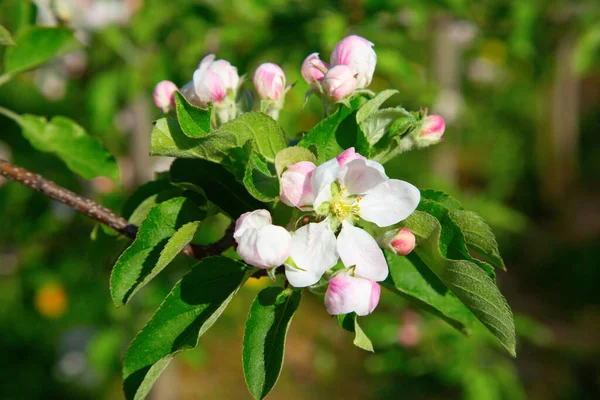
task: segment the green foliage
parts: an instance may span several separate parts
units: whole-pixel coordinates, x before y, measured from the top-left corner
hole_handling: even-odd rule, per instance
[[[89,135],[84,128],[67,118],[58,116],[49,121],[42,117],[31,115],[19,116],[11,113],[11,117],[21,126],[23,135],[37,150],[54,154],[60,158],[72,171],[87,179],[103,176],[109,177],[115,181],[119,181],[119,171],[115,159],[102,145],[99,140]]]
[[[502,345],[511,355],[516,356],[515,347],[516,343],[514,323],[510,308],[496,286],[492,278],[488,275],[476,264],[469,260],[448,258],[448,241],[452,239],[453,235],[442,235],[442,224],[433,216],[420,211],[415,211],[403,224],[417,236],[417,246],[414,251],[419,257],[438,277],[475,315],[494,335]],[[460,231],[454,233],[461,236]],[[454,226],[448,229],[455,230]]]
[[[386,249],[385,253],[390,272],[389,277],[381,284],[386,288],[399,295],[405,297],[423,309],[441,318],[464,334],[470,335],[474,317],[471,311],[458,299],[454,293],[446,288],[441,280],[422,262],[420,258],[412,254],[406,257],[397,255]]]
[[[216,205],[226,214],[231,218],[235,219],[245,212],[254,210],[264,207],[261,203],[254,198],[245,190],[244,185],[235,180],[235,177],[222,166],[218,164],[199,159],[177,159],[172,165],[170,171],[171,181],[178,185],[189,188],[196,188],[204,193],[210,201]]]
[[[81,47],[81,43],[76,39],[72,30],[64,28],[28,27],[18,33],[15,38],[16,46],[7,49],[4,62],[5,69],[5,73],[14,74],[28,70],[36,67],[47,62],[53,58],[73,51]]]
[[[293,146],[284,149],[278,152],[275,158],[275,165],[278,178],[282,175],[286,168],[290,166],[299,162],[305,161],[309,161],[315,163],[316,159],[315,155],[309,150],[303,147]]]
[[[191,105],[178,90],[174,94],[176,106],[177,119],[184,134],[190,137],[195,138],[206,136],[211,133],[211,110],[204,110]]]
[[[338,321],[340,326],[345,330],[356,334],[353,343],[356,346],[362,349],[370,352],[374,352],[374,350],[372,342],[359,325],[358,320],[358,316],[354,313],[347,314],[338,315]]]
[[[278,379],[282,366],[286,336],[291,320],[299,305],[302,293],[300,290],[284,289],[280,287],[269,287],[260,292],[252,304],[248,317],[244,334],[243,355],[243,363],[246,382],[251,393],[255,399],[263,399],[271,390]]]
[[[154,207],[150,212],[140,227],[135,240],[116,262],[111,277],[111,295],[116,306],[121,306],[127,303],[132,296],[143,287],[170,263],[183,248],[187,244],[192,240],[200,222],[204,217],[204,213],[199,210],[197,204],[192,200],[183,197],[179,197],[164,202]]]
[[[275,200],[279,194],[279,180],[275,171],[274,165],[267,162],[265,158],[260,154],[254,151],[252,151],[247,165],[243,181],[244,185],[249,193],[258,200],[265,202],[270,202]]]
[[[14,41],[11,34],[4,26],[0,25],[0,46],[15,46],[15,42]]]
[[[245,279],[247,269],[243,264],[225,257],[217,256],[201,260],[173,289],[165,299],[152,318],[135,338],[127,350],[123,362],[124,393],[127,399],[144,399],[155,381],[177,352],[193,348],[197,345],[198,339],[215,323]]]

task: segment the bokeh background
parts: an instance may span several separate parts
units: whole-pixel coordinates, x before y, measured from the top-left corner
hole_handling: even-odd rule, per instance
[[[74,176],[56,157],[33,150],[12,121],[0,116],[0,155],[118,211],[135,188],[169,166],[167,160],[148,157],[150,123],[160,115],[150,99],[154,84],[165,78],[185,85],[200,59],[209,52],[228,60],[250,77],[255,67],[265,61],[280,63],[294,86],[279,119],[291,140],[312,127],[320,118],[320,103],[314,98],[302,109],[307,85],[301,80],[300,65],[306,55],[316,51],[326,60],[337,41],[352,32],[374,41],[379,61],[371,89],[377,91],[392,87],[401,92],[391,100],[410,109],[426,108],[446,118],[445,142],[435,147],[401,156],[387,165],[389,175],[407,180],[421,187],[445,190],[485,217],[496,233],[509,271],[498,275],[498,282],[515,314],[518,338],[518,359],[509,359],[482,328],[469,338],[393,295],[385,295],[377,312],[363,320],[377,351],[372,355],[352,346],[352,338],[325,312],[321,299],[307,294],[290,328],[282,376],[270,399],[600,399],[600,3],[596,0],[339,0],[169,0],[105,1],[93,0],[1,0],[0,23],[14,33],[27,24],[74,26],[86,47],[0,87],[0,104],[17,112],[71,117],[100,139],[119,158],[121,183],[99,178],[88,183]],[[181,256],[123,309],[114,309],[108,290],[109,270],[128,242],[105,233],[89,220],[27,188],[0,178],[0,393],[1,399],[122,399],[119,362],[125,347],[191,263]],[[251,300],[268,281],[252,279],[194,351],[179,354],[149,396],[153,399],[247,399],[240,358],[243,326]],[[215,217],[205,223],[196,241],[206,244],[219,238],[228,222]]]

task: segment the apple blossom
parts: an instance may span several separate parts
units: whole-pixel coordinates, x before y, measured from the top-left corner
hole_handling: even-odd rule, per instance
[[[418,147],[425,147],[430,145],[439,143],[442,139],[443,135],[445,131],[445,123],[444,118],[438,115],[429,115],[424,118],[422,127],[415,140]]]
[[[318,53],[313,53],[304,60],[301,69],[301,74],[304,79],[311,87],[320,91],[321,84],[323,80],[326,73],[330,67],[327,63],[321,60]]]
[[[354,71],[351,67],[344,65],[337,65],[328,70],[323,80],[323,86],[325,93],[330,100],[334,102],[337,102],[347,97],[353,93],[357,87],[357,82]]]
[[[194,88],[201,105],[205,107],[210,103],[217,105],[224,103],[228,99],[234,102],[236,97],[240,81],[236,68],[231,65],[228,61],[222,60],[215,60],[215,54],[210,54],[203,58],[193,76]]]
[[[253,77],[253,82],[256,90],[261,101],[261,110],[269,115],[276,120],[280,111],[283,107],[285,94],[287,90],[285,76],[283,71],[277,64],[271,63],[263,63],[256,70]]]
[[[346,314],[354,311],[358,316],[364,316],[370,314],[376,307],[379,301],[381,288],[377,283],[371,280],[352,275],[346,272],[341,272],[330,280],[325,296],[325,305],[328,313],[332,315]]]
[[[312,204],[313,197],[312,194],[311,182],[312,172],[316,167],[314,163],[307,161],[302,161],[288,167],[281,177],[280,184],[281,189],[280,200],[288,206],[302,208],[308,205]]]
[[[364,221],[371,222],[381,227],[393,225],[408,217],[416,208],[420,200],[420,193],[417,188],[406,182],[388,178],[382,165],[374,161],[366,159],[352,149],[348,149],[337,157],[315,168],[310,179],[312,199],[312,208],[322,221],[310,223],[297,229],[292,238],[290,257],[292,262],[286,263],[286,275],[292,286],[301,287],[313,285],[331,268],[341,259],[346,268],[353,267],[357,276],[375,281],[382,281],[388,276],[388,268],[384,255],[377,242],[368,232],[357,226]],[[342,227],[336,238],[335,232]]]
[[[175,105],[174,93],[178,90],[177,86],[172,82],[167,80],[163,80],[156,85],[154,90],[153,95],[154,104],[165,113],[167,113],[172,109],[174,109]]]
[[[411,253],[415,246],[416,239],[414,234],[410,230],[406,228],[401,228],[391,239],[388,244],[388,247],[397,254],[403,256]]]
[[[331,55],[331,64],[333,67],[343,65],[350,67],[356,76],[358,89],[365,88],[371,83],[373,76],[377,60],[377,56],[373,48],[373,44],[364,38],[356,35],[350,35],[337,43]]]
[[[233,236],[237,243],[237,252],[247,264],[260,268],[265,269],[276,267],[283,264],[290,254],[291,238],[289,232],[282,227],[278,226],[272,224],[271,215],[267,210],[255,210],[255,211],[244,213],[237,219]]]

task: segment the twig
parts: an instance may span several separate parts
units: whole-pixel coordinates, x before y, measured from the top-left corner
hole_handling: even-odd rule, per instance
[[[25,169],[14,165],[4,160],[0,159],[0,175],[29,187],[82,213],[102,224],[107,226],[119,233],[132,239],[135,239],[138,229],[136,225],[131,224],[125,219],[117,216],[111,211],[89,199],[78,195],[48,180],[37,174],[32,173]],[[219,241],[207,246],[202,246],[187,244],[181,252],[187,256],[199,259],[220,254],[233,244],[233,224],[227,230],[224,237]]]

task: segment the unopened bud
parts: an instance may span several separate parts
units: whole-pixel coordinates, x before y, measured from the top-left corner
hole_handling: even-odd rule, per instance
[[[347,97],[353,93],[357,86],[357,82],[355,74],[351,68],[345,65],[337,65],[339,66],[332,67],[325,75],[323,82],[325,93],[332,102],[337,102]]]
[[[425,147],[430,145],[435,144],[441,141],[445,130],[445,122],[442,116],[436,115],[428,115],[424,120],[421,130],[417,137],[417,145],[420,147]]]
[[[256,70],[253,77],[253,82],[258,95],[261,100],[266,100],[279,101],[284,96],[285,92],[286,79],[283,71],[277,64],[271,63],[262,63]]]
[[[405,228],[401,228],[391,239],[389,242],[389,248],[393,250],[396,254],[404,256],[412,252],[415,247],[416,239],[413,233],[409,229]]]
[[[330,66],[325,62],[320,59],[318,53],[313,53],[306,58],[303,63],[301,68],[301,72],[302,76],[307,83],[313,88],[318,90],[320,89],[320,85],[323,81],[325,74],[329,70]]]
[[[280,200],[288,206],[301,208],[308,205],[312,204],[313,200],[313,196],[311,182],[312,173],[316,167],[314,163],[307,161],[304,161],[288,166],[287,170],[282,174],[280,185],[281,189]]]
[[[213,103],[217,106],[225,102],[225,98],[231,98],[231,102],[235,102],[239,85],[239,77],[237,72],[237,68],[233,67],[228,61],[222,60],[215,60],[215,55],[211,54],[203,58],[193,77],[194,87],[198,98],[202,106],[206,107],[209,103]]]
[[[172,82],[167,80],[163,80],[156,85],[153,94],[154,104],[165,113],[167,113],[175,107],[174,93],[178,90],[177,86]]]
[[[373,44],[364,38],[356,35],[350,35],[336,44],[331,56],[331,66],[347,65],[356,73],[357,83],[356,88],[360,89],[366,87],[371,83],[377,61],[377,57],[373,48]]]

